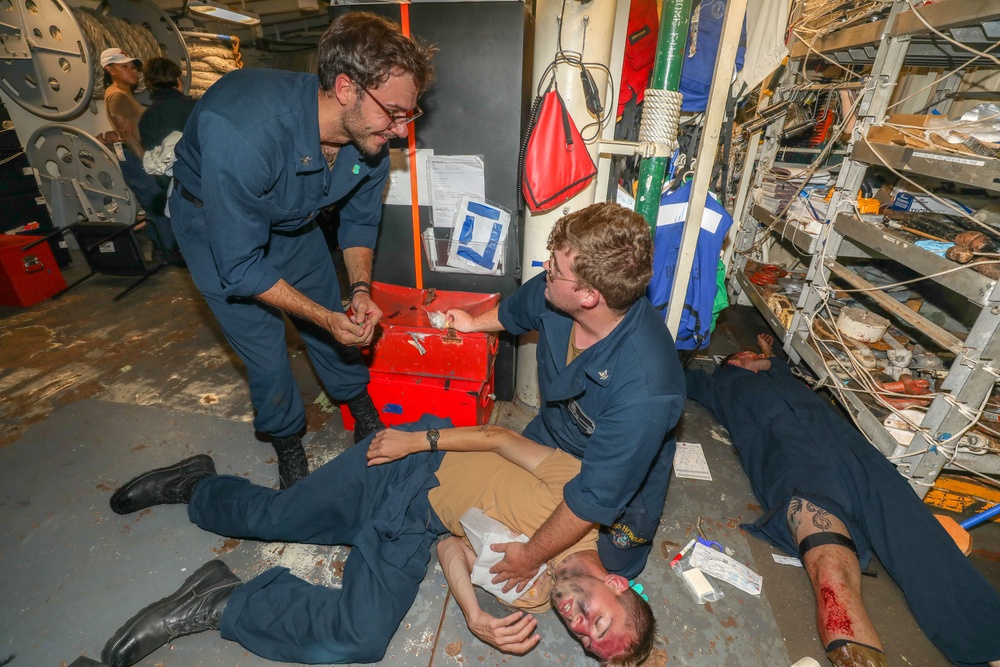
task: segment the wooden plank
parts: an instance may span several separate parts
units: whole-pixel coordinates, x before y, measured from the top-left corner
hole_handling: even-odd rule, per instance
[[[944,329],[906,307],[880,290],[876,286],[834,261],[827,260],[823,263],[835,275],[854,287],[866,290],[866,294],[891,313],[914,326],[940,345],[958,356],[963,356],[966,352],[963,342]]]

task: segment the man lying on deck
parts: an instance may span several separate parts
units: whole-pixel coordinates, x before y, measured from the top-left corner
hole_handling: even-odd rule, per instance
[[[972,565],[894,467],[866,438],[819,396],[792,375],[786,363],[772,356],[772,336],[758,335],[761,353],[746,351],[728,357],[713,375],[695,369],[686,369],[688,396],[711,410],[729,432],[765,514],[746,529],[788,553],[799,555],[814,589],[819,637],[836,667],[884,667],[888,665],[881,642],[862,603],[860,572],[875,554],[902,591],[921,629],[949,660],[962,667],[1000,666],[1000,595]]]
[[[189,518],[203,529],[234,538],[351,546],[340,590],[313,585],[277,566],[244,583],[222,561],[212,560],[189,577],[177,592],[150,605],[131,618],[106,644],[101,659],[112,667],[130,665],[177,637],[212,629],[268,660],[305,663],[368,663],[380,660],[414,599],[428,568],[431,546],[440,536],[451,534],[437,545],[441,566],[472,633],[503,652],[522,654],[539,643],[534,616],[518,611],[499,619],[480,609],[470,578],[475,556],[465,540],[460,518],[469,508],[477,508],[516,531],[531,536],[561,502],[563,485],[580,473],[580,461],[565,452],[540,445],[512,431],[493,426],[450,429],[449,421],[427,415],[376,445],[354,447],[284,491],[258,486],[241,477],[217,475],[211,458],[203,454],[135,477],[112,496],[111,507],[118,514],[129,514],[157,504],[187,502]],[[518,609],[541,613],[552,604],[586,650],[608,665],[641,663],[652,647],[655,623],[649,606],[620,575],[609,574],[598,559],[596,524],[581,540],[551,560],[547,572],[514,603]]]

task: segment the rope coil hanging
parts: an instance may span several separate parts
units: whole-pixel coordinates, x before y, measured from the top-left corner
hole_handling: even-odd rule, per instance
[[[99,55],[105,48],[121,48],[128,54],[144,62],[164,55],[154,35],[146,28],[112,16],[84,8],[73,8],[72,12],[80,25],[93,55],[92,65],[94,80],[94,98],[100,98],[104,96],[103,69],[99,61]],[[201,37],[188,37],[192,42],[188,47],[191,78],[189,94],[197,99],[214,83],[226,73],[242,67],[238,38],[232,37],[225,43]],[[141,76],[137,91],[141,92],[146,86]]]
[[[639,133],[639,141],[663,144],[667,146],[672,153],[678,146],[677,139],[683,95],[678,92],[665,90],[647,89],[645,93],[645,101]]]
[[[239,50],[239,39],[234,36],[229,39],[229,44],[204,38],[188,44],[191,70],[191,82],[189,94],[193,97],[198,98],[214,83],[226,73],[242,68],[242,60]]]

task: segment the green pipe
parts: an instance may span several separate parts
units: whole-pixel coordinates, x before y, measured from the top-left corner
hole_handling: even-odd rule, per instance
[[[691,12],[692,0],[664,0],[660,25],[656,56],[649,86],[649,89],[678,91]],[[642,215],[650,226],[651,233],[655,234],[660,198],[669,157],[654,157],[641,160],[635,211]]]

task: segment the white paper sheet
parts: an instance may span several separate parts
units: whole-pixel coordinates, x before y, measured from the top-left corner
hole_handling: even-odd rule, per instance
[[[411,187],[409,149],[390,149],[390,171],[384,197],[385,204],[410,206],[411,202]],[[430,205],[430,194],[427,170],[427,160],[434,155],[433,149],[416,149],[416,156],[418,195],[418,205]]]
[[[695,443],[677,442],[677,446],[674,461],[674,473],[676,477],[696,479],[707,481],[713,481],[701,443]]]
[[[463,156],[442,156],[436,155],[428,158],[427,162],[429,175],[433,227],[452,227],[455,222],[456,211],[464,195],[485,197],[485,174],[483,158],[475,155]]]

